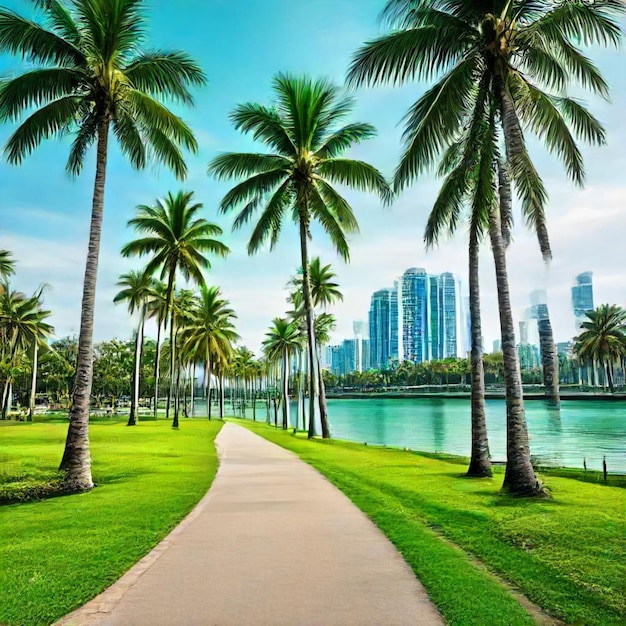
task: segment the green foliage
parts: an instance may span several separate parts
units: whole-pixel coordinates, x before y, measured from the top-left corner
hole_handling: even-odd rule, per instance
[[[192,104],[191,88],[205,84],[206,78],[197,64],[186,53],[162,51],[148,52],[140,50],[146,34],[143,6],[135,0],[77,0],[68,4],[54,0],[36,2],[43,15],[44,26],[26,19],[7,9],[0,9],[0,50],[22,57],[36,67],[16,77],[0,82],[0,120],[18,120],[28,115],[8,140],[5,150],[9,162],[18,164],[45,139],[71,132],[74,138],[66,169],[75,176],[81,171],[87,151],[103,130],[103,124],[111,124],[121,149],[134,168],[142,169],[150,158],[164,164],[179,178],[185,178],[187,171],[180,149],[197,150],[197,144],[187,125],[157,99],[170,100]]]
[[[173,433],[166,422],[147,422],[128,430],[123,421],[107,424],[91,423],[90,438],[94,453],[94,479],[97,486],[89,495],[75,495],[0,508],[0,525],[4,532],[0,550],[2,594],[0,600],[0,622],[12,626],[32,626],[51,623],[95,596],[111,584],[159,542],[191,509],[206,492],[217,470],[217,459],[213,443],[222,423],[193,420],[182,431]],[[0,493],[10,488],[16,491],[16,484],[38,483],[42,489],[54,477],[66,428],[64,423],[14,424],[2,426],[3,455],[0,464]]]
[[[294,452],[326,476],[362,509],[394,543],[420,579],[449,624],[482,626],[486,624],[533,624],[533,620],[489,572],[494,571],[551,615],[568,623],[604,626],[621,624],[626,604],[623,587],[625,553],[622,530],[624,498],[623,489],[589,484],[553,475],[546,479],[551,495],[550,499],[521,499],[500,493],[501,469],[497,467],[495,479],[470,480],[462,477],[462,467],[455,463],[392,449],[380,449],[342,442],[307,441],[301,436],[291,436],[262,425],[244,422],[245,427]],[[479,559],[487,568],[476,567],[474,558]]]

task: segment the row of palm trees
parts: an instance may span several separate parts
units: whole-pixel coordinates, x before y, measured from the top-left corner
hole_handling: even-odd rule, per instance
[[[44,308],[43,299],[43,286],[30,296],[20,291],[12,289],[9,280],[15,273],[15,263],[12,253],[7,250],[0,250],[0,380],[2,392],[0,399],[0,415],[2,420],[6,420],[13,396],[13,386],[16,377],[26,363],[30,365],[32,372],[27,420],[32,422],[37,384],[37,365],[40,351],[49,352],[47,341],[55,329],[46,321],[52,313]]]
[[[355,55],[347,76],[349,86],[398,84],[417,79],[436,81],[410,109],[405,118],[404,149],[391,186],[377,169],[367,163],[341,157],[352,146],[376,134],[370,124],[347,122],[353,101],[328,82],[279,74],[273,81],[275,99],[270,107],[252,103],[237,106],[230,116],[236,128],[264,144],[269,153],[223,154],[212,160],[208,171],[217,178],[241,180],[221,201],[221,212],[238,211],[233,227],[240,228],[261,211],[247,247],[251,254],[277,242],[285,219],[298,226],[307,340],[310,416],[314,416],[314,400],[318,383],[315,363],[314,304],[311,291],[308,250],[312,222],[319,222],[344,260],[350,258],[347,236],[359,230],[354,212],[335,185],[376,193],[385,204],[434,166],[445,180],[426,227],[425,242],[431,246],[465,220],[469,230],[473,384],[472,411],[473,438],[471,475],[491,474],[484,415],[477,250],[482,240],[489,237],[496,267],[507,402],[507,466],[504,487],[515,493],[534,494],[543,492],[531,466],[506,267],[506,249],[510,240],[513,190],[517,194],[526,222],[537,234],[544,259],[551,257],[545,214],[547,192],[529,156],[522,128],[534,133],[563,161],[569,177],[582,185],[585,173],[576,140],[604,144],[604,129],[582,104],[565,93],[572,82],[606,97],[608,88],[598,69],[581,51],[580,44],[618,45],[622,36],[616,19],[626,8],[615,0],[540,2],[520,0],[389,0],[383,13],[390,32],[364,45]],[[29,59],[32,69],[0,85],[0,120],[17,120],[28,115],[9,139],[5,151],[9,163],[18,164],[44,139],[71,131],[75,134],[66,169],[77,176],[90,147],[96,145],[96,163],[91,226],[81,314],[77,368],[63,467],[66,489],[86,490],[92,487],[87,431],[92,369],[94,304],[110,131],[133,167],[143,169],[150,159],[165,164],[180,179],[187,175],[182,150],[197,151],[197,143],[190,128],[164,105],[164,101],[193,104],[191,89],[206,84],[202,69],[184,52],[144,52],[145,23],[142,4],[136,0],[74,0],[69,7],[59,0],[38,2],[49,28],[0,8],[0,50]],[[175,280],[166,256],[159,255],[146,236],[142,245],[128,244],[125,254],[153,254],[148,271]],[[172,374],[175,362],[174,284],[167,283]],[[148,233],[161,217],[159,206],[146,209],[133,225]],[[183,275],[199,284],[200,274],[193,270]]]

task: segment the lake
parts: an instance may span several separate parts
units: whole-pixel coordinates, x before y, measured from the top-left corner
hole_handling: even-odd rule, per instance
[[[442,452],[469,457],[471,449],[469,399],[427,398],[403,399],[368,398],[364,399],[328,399],[331,434],[334,438],[379,445],[386,445],[430,452]],[[626,401],[588,401],[582,400],[562,401],[560,410],[551,409],[540,399],[525,402],[531,454],[541,464],[582,468],[585,457],[588,469],[602,470],[602,458],[606,456],[608,472],[626,473]],[[486,400],[487,423],[491,456],[494,461],[504,461],[506,457],[505,400]],[[266,410],[259,405],[256,419],[265,420]],[[295,424],[296,412],[292,404],[291,419]]]

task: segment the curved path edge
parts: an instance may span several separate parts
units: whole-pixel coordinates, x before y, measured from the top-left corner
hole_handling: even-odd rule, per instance
[[[142,576],[170,547],[174,539],[182,533],[201,514],[213,497],[212,489],[217,476],[217,472],[207,492],[182,521],[147,554],[128,570],[118,580],[85,604],[74,611],[66,615],[51,626],[92,626],[99,623],[103,617],[107,615],[118,605],[122,598],[139,580]],[[223,452],[216,437],[215,443],[218,460],[220,466]]]

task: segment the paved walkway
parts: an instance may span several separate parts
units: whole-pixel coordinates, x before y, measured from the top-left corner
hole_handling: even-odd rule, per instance
[[[444,623],[415,576],[389,541],[347,498],[316,471],[290,453],[237,425],[226,423],[216,441],[222,462],[212,488],[194,511],[160,545],[103,594],[58,623],[68,626],[276,626],[280,625],[361,626],[440,625]]]

